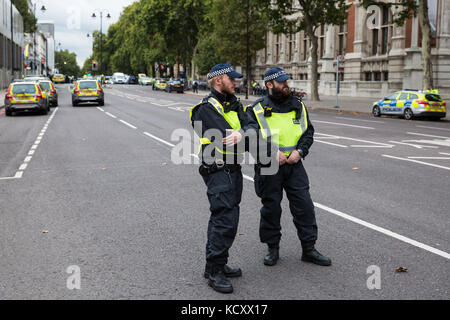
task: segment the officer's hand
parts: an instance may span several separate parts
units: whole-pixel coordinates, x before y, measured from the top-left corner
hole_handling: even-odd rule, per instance
[[[279,150],[277,155],[278,161],[280,166],[285,165],[288,160],[284,153],[280,151]]]
[[[242,135],[240,132],[230,129],[226,129],[227,134],[228,133],[231,133],[223,139],[223,144],[228,146],[232,146],[238,144],[242,139]]]
[[[287,158],[287,163],[292,165],[298,163],[301,159],[300,153],[296,150],[292,151],[288,159]]]

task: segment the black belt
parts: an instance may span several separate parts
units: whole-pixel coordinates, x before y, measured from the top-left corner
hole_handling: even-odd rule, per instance
[[[199,169],[199,171],[200,175],[204,176],[208,176],[209,175],[223,170],[227,172],[235,172],[241,170],[241,165],[237,164],[233,164],[215,163],[211,165],[202,164]]]

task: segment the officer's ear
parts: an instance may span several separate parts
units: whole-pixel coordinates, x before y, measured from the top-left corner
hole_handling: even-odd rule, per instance
[[[265,84],[267,88],[272,89],[273,89],[274,85],[272,81],[267,81],[269,82],[265,82],[267,83]]]

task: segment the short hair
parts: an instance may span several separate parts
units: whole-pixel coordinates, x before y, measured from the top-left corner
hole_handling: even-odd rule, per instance
[[[209,85],[212,87],[216,84],[216,79],[221,78],[222,78],[226,75],[225,74],[221,74],[223,75],[220,75],[208,80]]]

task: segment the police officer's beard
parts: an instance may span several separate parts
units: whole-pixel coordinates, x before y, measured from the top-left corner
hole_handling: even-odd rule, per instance
[[[290,96],[290,92],[289,87],[284,87],[280,88],[276,87],[273,87],[272,90],[272,94],[271,94],[275,99],[279,100],[283,100]]]

